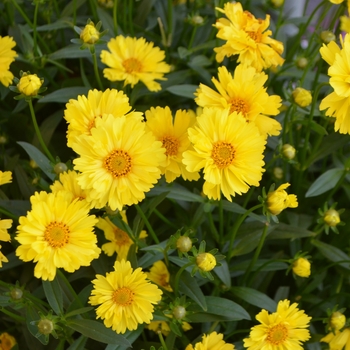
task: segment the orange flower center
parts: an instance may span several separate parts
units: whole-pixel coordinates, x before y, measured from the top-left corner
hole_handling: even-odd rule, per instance
[[[123,61],[122,64],[127,73],[132,73],[136,72],[137,73],[142,71],[142,64],[138,59],[134,58],[130,58]]]
[[[117,227],[118,228],[114,228],[114,237],[117,244],[117,245],[121,246],[126,245],[129,243],[130,239],[126,232],[125,232],[121,229]]]
[[[274,345],[279,345],[283,343],[288,337],[288,330],[286,326],[282,324],[278,324],[278,325],[272,327],[268,330],[267,335],[266,341]]]
[[[221,169],[225,168],[231,164],[232,164],[233,160],[234,160],[235,150],[231,143],[221,141],[217,141],[219,142],[214,143],[212,152],[211,156],[214,161],[214,162],[219,169]]]
[[[123,287],[118,289],[113,293],[112,298],[113,301],[120,306],[130,306],[132,303],[134,299],[134,292],[130,290],[130,289],[126,287]]]
[[[114,150],[105,158],[103,162],[103,166],[116,178],[122,177],[127,175],[130,173],[132,165],[131,158],[128,153],[122,150]]]
[[[163,146],[166,150],[166,156],[173,156],[177,155],[178,151],[179,145],[180,144],[178,139],[172,136],[164,136],[161,141],[162,141]]]
[[[44,238],[48,243],[48,244],[54,248],[60,248],[64,246],[69,243],[70,234],[70,230],[68,226],[61,222],[52,221],[47,227],[44,233]]]
[[[240,98],[232,98],[229,102],[230,106],[231,105],[230,109],[230,113],[234,112],[241,113],[245,118],[249,111],[249,107],[246,102],[246,101]]]

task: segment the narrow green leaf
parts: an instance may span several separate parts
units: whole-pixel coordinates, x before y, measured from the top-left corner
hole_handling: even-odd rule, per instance
[[[221,262],[220,260],[221,266],[217,266],[213,271],[220,279],[224,284],[226,287],[230,288],[231,286],[231,277],[228,265],[226,261],[227,260],[222,260]]]
[[[279,223],[271,233],[269,234],[268,239],[295,239],[305,237],[313,237],[317,234],[313,232],[299,226],[293,226],[282,223]]]
[[[63,88],[55,91],[49,94],[48,94],[39,100],[39,103],[47,103],[51,102],[62,103],[66,103],[71,99],[76,99],[78,95],[87,95],[89,88],[85,87],[66,87],[68,88]]]
[[[82,335],[71,344],[67,350],[85,350],[85,345],[87,341],[88,338]]]
[[[242,214],[246,213],[247,209],[244,208],[238,204],[234,202],[230,202],[226,200],[222,200],[223,208],[226,211]],[[257,221],[264,223],[266,222],[266,218],[264,216],[255,214],[256,213],[250,213],[248,216],[255,219]]]
[[[18,216],[21,216],[26,215],[27,211],[29,211],[31,207],[29,200],[0,200],[0,207],[1,207]]]
[[[74,0],[76,1],[72,1],[67,4],[61,13],[61,17],[63,18],[72,16],[75,10],[79,9],[86,1],[87,0]]]
[[[190,273],[186,272],[188,271],[183,271],[182,275],[181,276],[180,283],[179,287],[180,291],[189,297],[194,301],[205,311],[207,311],[207,306],[205,297],[199,286],[195,278],[191,277]]]
[[[124,334],[123,335],[131,344],[137,339],[138,339],[144,328],[143,324],[142,326],[141,324],[136,330],[132,331],[128,331]],[[110,344],[104,349],[107,350],[130,350],[130,347],[122,345],[116,345]]]
[[[86,307],[77,309],[70,312],[65,315],[65,318],[68,318],[73,316],[82,314],[90,311],[94,309],[92,306],[90,307]]]
[[[204,198],[201,196],[197,194],[191,192],[185,188],[179,185],[175,184],[171,185],[173,186],[157,186],[151,189],[151,190],[148,195],[151,196],[159,195],[165,192],[168,192],[167,197],[176,200],[180,201],[193,202],[204,202]]]
[[[57,315],[62,315],[63,313],[63,300],[62,291],[60,286],[56,277],[53,281],[42,281],[42,283],[46,298],[47,299],[49,304],[53,310]]]
[[[198,88],[198,86],[197,85],[187,84],[183,84],[181,85],[177,85],[166,88],[166,90],[175,95],[185,97],[192,99],[194,99],[194,93]]]
[[[49,55],[50,60],[68,59],[83,58],[87,58],[91,57],[91,54],[88,49],[82,50],[81,50],[79,45],[75,44],[73,44],[65,47],[56,51]]]

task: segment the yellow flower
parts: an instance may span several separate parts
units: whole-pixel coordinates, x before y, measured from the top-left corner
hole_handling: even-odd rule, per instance
[[[270,24],[270,16],[266,14],[266,19],[256,19],[249,11],[244,11],[240,2],[232,3],[227,2],[224,6],[224,9],[216,8],[219,11],[225,14],[228,19],[224,18],[219,19],[214,25],[218,30],[217,37],[227,42],[222,46],[213,50],[216,52],[216,60],[221,63],[225,56],[229,57],[233,55],[239,55],[238,59],[238,63],[243,63],[247,65],[255,67],[257,71],[261,71],[266,68],[279,66],[283,64],[284,60],[281,56],[284,48],[282,43],[270,37],[272,33],[268,28]]]
[[[345,0],[329,0],[331,3],[336,4],[340,4]]]
[[[290,186],[289,182],[284,184],[280,185],[276,190],[268,193],[267,198],[267,205],[268,209],[271,214],[276,215],[280,214],[284,209],[289,208],[294,208],[298,207],[297,196],[293,194],[289,195],[288,196],[287,192],[284,190]]]
[[[93,44],[100,39],[100,34],[93,23],[90,23],[86,25],[80,34],[80,38],[84,43],[89,44]]]
[[[212,270],[215,268],[216,264],[216,260],[215,256],[210,253],[201,253],[197,255],[196,259],[196,263],[199,268],[203,271],[207,272]]]
[[[197,117],[197,125],[188,130],[189,137],[194,147],[194,151],[186,151],[183,155],[183,162],[187,167],[188,171],[196,172],[204,167],[204,181],[203,191],[205,195],[212,199],[221,199],[221,191],[228,201],[232,201],[231,196],[235,196],[236,193],[241,194],[247,192],[250,186],[258,186],[264,171],[263,153],[266,141],[264,136],[260,135],[257,127],[252,123],[247,123],[245,119],[241,115],[234,112],[230,114],[228,109],[224,110],[212,108],[204,108],[201,116]]]
[[[7,87],[11,84],[14,77],[14,76],[10,71],[10,64],[14,61],[17,56],[17,54],[12,48],[16,46],[16,42],[14,41],[12,37],[6,36],[4,37],[0,36],[0,82],[6,87]]]
[[[77,99],[70,99],[66,106],[64,113],[64,117],[68,123],[67,140],[67,145],[71,148],[74,141],[82,135],[91,135],[91,129],[95,127],[95,121],[106,114],[111,114],[115,117],[119,117],[125,115],[127,118],[132,117],[143,119],[142,113],[140,112],[131,111],[131,107],[129,103],[129,98],[121,91],[114,89],[108,89],[103,92],[95,89],[89,91],[87,97],[84,95],[80,95]]]
[[[101,275],[96,275],[96,279],[92,281],[94,287],[88,302],[92,305],[99,305],[96,310],[97,318],[103,319],[106,327],[111,328],[118,333],[124,333],[128,330],[135,330],[139,324],[145,323],[149,324],[153,317],[153,313],[154,309],[153,304],[157,304],[161,299],[162,292],[158,287],[147,280],[147,275],[139,268],[133,270],[129,261],[122,260],[121,262],[116,261],[114,267],[114,271],[106,274],[106,277]]]
[[[166,290],[170,292],[174,291],[173,290],[169,282],[170,280],[170,275],[168,270],[167,267],[163,261],[158,261],[154,263],[150,269],[150,272],[146,273],[148,278],[153,282],[155,283]]]
[[[333,312],[330,319],[330,324],[331,330],[336,331],[340,330],[341,329],[345,326],[346,320],[346,319],[345,315],[338,311],[334,312]]]
[[[2,262],[8,262],[8,260],[5,255],[2,255],[4,254],[0,251],[0,269],[2,266]],[[2,247],[0,244],[0,250]]]
[[[124,85],[131,84],[132,88],[140,81],[144,83],[150,91],[157,91],[161,90],[161,85],[154,80],[166,80],[164,74],[170,72],[170,66],[164,62],[165,57],[165,53],[157,47],[156,48],[152,42],[148,43],[144,38],[138,38],[125,37],[120,35],[115,38],[112,38],[107,44],[109,51],[102,50],[101,55],[101,61],[109,67],[104,69],[103,73],[106,78],[111,81],[124,81]]]
[[[62,268],[68,272],[73,272],[83,266],[89,266],[92,260],[98,258],[100,250],[97,246],[97,238],[93,231],[93,227],[97,221],[94,215],[89,215],[89,209],[88,204],[82,201],[76,200],[72,202],[72,194],[61,191],[57,193],[36,192],[31,198],[32,209],[26,215],[19,218],[19,224],[17,234],[15,238],[20,244],[16,251],[16,255],[25,262],[33,260],[36,264],[34,271],[35,277],[52,281],[55,277],[57,268]]]
[[[291,306],[289,300],[279,301],[276,313],[269,314],[268,311],[263,309],[255,318],[262,324],[252,327],[251,329],[249,338],[244,338],[244,347],[248,348],[248,350],[259,350],[263,349],[274,350],[288,349],[299,350],[303,350],[301,342],[307,341],[310,337],[309,330],[306,329],[309,325],[311,317],[307,316],[304,311],[297,308],[298,304],[294,302]]]
[[[0,185],[7,184],[7,183],[11,183],[12,181],[12,172],[10,171],[4,171],[6,172],[0,171]]]
[[[165,174],[165,178],[168,183],[173,182],[177,177],[181,176],[186,180],[199,180],[199,172],[192,173],[187,171],[185,166],[182,162],[183,157],[182,155],[184,151],[192,148],[188,136],[187,130],[194,125],[196,121],[195,114],[181,110],[176,111],[174,120],[169,106],[164,108],[160,107],[152,108],[145,112],[146,120],[146,129],[152,132],[155,136],[157,140],[162,142],[162,146],[165,148],[166,162],[165,166],[160,168],[162,173]]]
[[[165,150],[160,142],[156,141],[152,133],[145,131],[145,124],[138,119],[122,117],[116,118],[111,114],[104,117],[96,119],[96,128],[91,129],[91,136],[83,135],[73,143],[72,148],[80,157],[73,160],[76,170],[81,172],[78,178],[78,182],[83,189],[88,191],[87,200],[94,203],[95,208],[103,208],[107,203],[112,210],[122,210],[122,206],[135,204],[144,199],[145,193],[149,191],[161,176],[159,166],[165,162]]]
[[[16,339],[12,336],[6,332],[0,334],[0,350],[9,350],[13,348],[16,344]]]
[[[337,226],[340,222],[340,219],[339,212],[334,209],[330,209],[325,212],[323,217],[324,221],[328,226],[333,227]]]
[[[291,160],[295,158],[296,151],[294,147],[292,145],[288,144],[284,144],[282,147],[282,152],[283,156],[289,160]]]
[[[150,324],[147,325],[147,329],[151,330],[157,333],[157,335],[160,331],[164,336],[168,336],[170,332],[170,328],[167,322],[165,321],[151,321]]]
[[[342,331],[339,331],[331,332],[327,335],[321,339],[321,342],[325,342],[329,344],[329,349],[332,350],[342,350],[345,346],[345,350],[348,350],[350,347],[350,328],[346,328]]]
[[[302,257],[296,259],[293,263],[292,269],[295,275],[302,277],[309,277],[311,273],[311,266],[310,262],[306,259]]]
[[[200,85],[195,94],[197,96],[195,100],[198,105],[202,107],[214,107],[222,109],[230,109],[230,113],[235,112],[240,113],[245,117],[248,122],[253,122],[258,128],[260,133],[265,136],[270,135],[279,135],[281,128],[280,123],[274,119],[268,117],[268,115],[276,115],[280,113],[279,109],[281,105],[281,98],[276,95],[269,96],[263,86],[268,77],[265,73],[258,73],[255,68],[241,64],[236,67],[233,78],[225,66],[218,68],[218,79],[211,78],[218,92],[203,84]]]
[[[306,107],[310,105],[312,101],[312,96],[310,91],[300,87],[298,87],[292,92],[292,96],[293,98],[295,103],[301,107]]]
[[[12,219],[0,219],[0,241],[6,241],[6,242],[11,240],[11,238],[7,231],[10,227],[11,228],[13,221]]]
[[[187,350],[234,350],[235,348],[233,344],[226,343],[223,339],[223,334],[215,332],[213,332],[207,335],[204,334],[202,337],[202,341],[195,344],[194,347],[190,344],[184,349]]]
[[[22,77],[20,79],[18,84],[17,85],[19,92],[26,96],[36,96],[43,83],[43,79],[41,79],[35,74],[31,74],[23,73]]]
[[[342,31],[346,31],[344,32],[350,33],[350,18],[347,16],[341,16],[340,19],[340,30]]]
[[[272,3],[274,7],[278,8],[282,6],[284,4],[284,0],[271,0]]]

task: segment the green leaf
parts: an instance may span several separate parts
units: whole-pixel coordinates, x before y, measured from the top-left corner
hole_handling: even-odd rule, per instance
[[[128,331],[122,335],[131,343],[131,344],[139,337],[143,330],[144,326],[142,325],[140,325],[136,330],[132,331]],[[114,345],[110,344],[104,349],[107,350],[129,350],[130,348],[130,347],[122,345]]]
[[[231,277],[228,265],[226,261],[227,260],[222,260],[221,262],[220,260],[221,266],[217,266],[213,271],[220,279],[224,284],[226,287],[230,288],[231,286]]]
[[[59,89],[49,94],[48,94],[39,100],[39,103],[49,103],[53,102],[60,103],[66,103],[71,99],[76,99],[78,95],[87,95],[89,88],[87,87],[67,87],[65,88]]]
[[[168,192],[167,197],[176,200],[180,201],[193,202],[204,202],[205,200],[203,197],[188,190],[184,187],[181,186],[177,184],[173,184],[172,186],[157,186],[151,189],[151,190],[148,195],[151,196],[159,195],[165,192]]]
[[[88,49],[82,50],[81,50],[79,45],[73,44],[65,47],[56,51],[49,55],[50,60],[68,59],[83,58],[87,58],[91,57],[91,54]]]
[[[47,345],[49,341],[49,337],[44,335],[44,334],[39,333],[38,328],[36,322],[40,320],[40,317],[38,313],[33,304],[29,303],[27,303],[26,310],[26,324],[29,331],[33,336],[39,340],[42,344]]]
[[[29,211],[31,207],[30,202],[27,200],[0,200],[0,207],[1,207],[18,216],[22,216],[26,215],[27,211]]]
[[[29,156],[30,158],[34,160],[42,171],[48,176],[50,180],[54,180],[56,175],[53,172],[53,168],[48,158],[40,151],[37,148],[30,144],[26,142],[16,142],[21,146],[22,146]]]
[[[314,232],[301,227],[302,226],[293,226],[282,223],[278,223],[280,224],[276,225],[274,231],[269,234],[268,239],[295,239],[305,237],[312,237],[316,236],[316,233]]]
[[[259,271],[274,271],[285,270],[290,266],[283,262],[273,261],[269,259],[258,259],[252,269],[252,271],[255,271],[259,269]],[[231,271],[246,271],[251,262],[251,260],[247,260],[240,263],[235,264],[231,267]]]
[[[194,99],[194,93],[198,88],[198,86],[197,85],[187,84],[183,84],[181,85],[177,85],[166,88],[166,90],[175,95],[185,97],[192,99]]]
[[[344,173],[345,170],[342,168],[336,168],[328,170],[315,180],[315,181],[310,187],[307,192],[306,191],[305,197],[311,197],[319,195],[335,187],[337,183],[340,179]]]
[[[74,310],[70,312],[65,315],[65,318],[68,318],[73,316],[82,314],[90,311],[94,309],[94,308],[90,306],[91,307],[85,307]]]
[[[233,294],[250,304],[258,307],[262,309],[265,309],[271,312],[275,312],[277,307],[277,303],[272,299],[263,293],[260,292],[252,288],[244,287],[232,287],[231,290]]]
[[[57,315],[62,315],[63,313],[63,300],[62,291],[60,285],[59,285],[57,277],[52,281],[44,281],[43,279],[42,283],[46,298],[47,299],[49,304],[53,310]]]
[[[331,261],[336,263],[339,262],[338,265],[339,265],[349,270],[350,270],[350,256],[338,248],[334,246],[328,244],[317,240],[312,240],[312,244],[317,247],[321,254]],[[349,261],[347,262],[344,261]]]
[[[72,16],[74,12],[75,11],[79,9],[86,1],[87,0],[76,0],[68,3],[65,7],[61,13],[61,16],[62,18]]]
[[[67,350],[85,350],[85,345],[87,341],[87,337],[86,337],[82,335],[71,344]]]
[[[49,31],[67,28],[73,28],[73,23],[71,18],[61,18],[56,21],[52,23],[40,26],[37,26],[36,30],[39,31]]]
[[[75,319],[67,321],[67,326],[87,337],[95,340],[102,343],[109,344],[116,344],[125,346],[130,347],[131,343],[123,336],[115,332],[111,329],[107,328],[101,323],[93,320],[81,319]]]
[[[223,208],[226,211],[232,212],[240,214],[243,214],[247,212],[247,209],[244,208],[238,204],[234,202],[230,202],[226,200],[222,200]],[[255,214],[256,213],[250,213],[248,216],[255,219],[257,221],[264,223],[266,222],[266,218],[264,216]]]
[[[21,165],[19,163],[15,166],[14,170],[14,174],[23,197],[26,198],[30,198],[31,195],[35,192],[35,188],[34,187],[29,179],[27,174]]]

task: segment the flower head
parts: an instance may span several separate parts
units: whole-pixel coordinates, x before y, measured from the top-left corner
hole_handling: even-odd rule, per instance
[[[114,266],[114,271],[106,274],[106,276],[98,275],[92,282],[94,287],[88,302],[92,305],[99,305],[96,310],[97,318],[103,319],[106,327],[110,327],[118,333],[124,333],[128,330],[135,330],[139,324],[145,323],[149,324],[153,317],[154,308],[153,304],[157,304],[161,299],[162,292],[158,287],[147,280],[147,275],[139,268],[133,270],[129,261],[122,260],[121,262],[117,261]]]
[[[210,253],[201,253],[197,255],[196,259],[196,263],[200,270],[207,272],[212,270],[215,268],[216,264],[216,259],[214,255]]]
[[[346,320],[346,318],[344,314],[338,311],[331,313],[331,315],[329,324],[332,331],[337,331],[341,329],[345,326]]]
[[[241,115],[234,112],[230,114],[228,109],[224,110],[212,108],[204,108],[202,116],[197,117],[197,124],[188,130],[190,140],[193,144],[194,150],[184,152],[183,157],[183,162],[186,166],[188,171],[196,172],[203,168],[205,182],[203,188],[203,193],[212,199],[220,199],[221,191],[227,200],[232,201],[231,196],[235,196],[236,193],[241,194],[247,192],[250,186],[258,186],[264,170],[263,152],[265,147],[265,137],[260,134],[256,126],[251,123],[247,123],[245,119]]]
[[[0,36],[0,82],[6,87],[7,87],[11,84],[14,77],[14,76],[10,71],[10,64],[14,61],[17,56],[16,52],[11,49],[16,46],[16,42],[14,41],[12,37],[6,36],[4,37]]]
[[[187,350],[234,350],[235,348],[233,344],[226,343],[223,339],[223,334],[215,332],[211,333],[207,335],[205,333],[202,337],[202,341],[195,344],[194,347],[190,344],[184,349]]]
[[[87,190],[87,200],[93,202],[96,208],[103,208],[107,203],[112,210],[122,210],[123,205],[131,205],[137,203],[143,199],[145,195],[161,176],[160,166],[165,162],[165,150],[160,142],[156,141],[152,133],[145,131],[145,124],[138,119],[122,117],[116,118],[112,115],[106,115],[105,117],[96,119],[96,128],[91,129],[91,136],[83,135],[73,143],[72,148],[80,157],[73,160],[76,170],[81,172],[78,178],[78,182],[82,189]]]
[[[294,261],[292,267],[292,269],[295,275],[302,277],[309,277],[311,273],[311,265],[308,259],[307,259],[303,257],[300,257]]]
[[[192,172],[187,171],[185,166],[182,162],[183,157],[182,154],[187,150],[192,148],[188,136],[187,130],[195,124],[196,120],[195,115],[182,109],[177,111],[173,120],[171,111],[169,107],[164,108],[160,107],[152,108],[145,112],[146,120],[146,129],[151,131],[155,136],[157,140],[162,142],[162,146],[165,148],[166,162],[165,166],[160,168],[167,182],[173,182],[177,177],[181,176],[186,180],[198,180],[199,176],[198,172],[190,173]]]
[[[144,38],[138,38],[125,37],[121,35],[111,39],[107,44],[109,51],[102,50],[101,55],[101,61],[109,67],[104,69],[103,73],[106,78],[111,81],[124,81],[124,85],[131,84],[132,88],[140,81],[144,83],[150,91],[157,91],[161,90],[161,85],[154,80],[166,80],[164,74],[170,72],[170,66],[164,62],[165,57],[165,53],[157,47],[156,48],[152,42],[148,43]]]
[[[295,103],[301,107],[306,107],[310,105],[312,101],[312,96],[310,91],[300,87],[297,87],[297,88],[293,90],[292,95],[293,98]]]
[[[0,185],[7,184],[7,183],[11,183],[12,181],[12,172],[10,171],[0,171]]]
[[[69,272],[73,272],[83,266],[89,266],[92,260],[99,256],[100,250],[97,246],[97,239],[93,231],[93,227],[97,221],[94,215],[89,215],[89,206],[84,202],[77,199],[73,201],[70,193],[61,191],[57,193],[36,192],[31,198],[32,209],[26,215],[19,218],[19,224],[17,234],[15,238],[20,244],[16,251],[16,255],[23,261],[32,261],[36,262],[34,273],[35,277],[52,281],[55,277],[57,268],[62,268]]]
[[[4,254],[0,251],[0,269],[2,266],[2,262],[8,262],[8,260],[5,255],[2,255]],[[0,250],[2,247],[0,244],[0,246]]]
[[[284,184],[280,185],[276,190],[268,193],[267,196],[267,207],[269,212],[273,215],[277,215],[281,213],[284,209],[289,208],[296,208],[298,205],[297,198],[295,194],[288,195],[288,193],[284,190],[290,186],[289,182]]]
[[[304,311],[297,308],[297,303],[290,304],[289,299],[278,302],[277,311],[271,314],[268,313],[268,311],[263,309],[255,318],[262,324],[252,327],[251,329],[249,337],[244,339],[244,346],[249,350],[259,350],[263,349],[274,350],[289,349],[298,350],[302,350],[303,348],[301,343],[308,340],[310,337],[310,332],[306,329],[309,325],[311,317],[307,316]]]
[[[326,225],[333,227],[337,226],[340,222],[340,216],[338,211],[334,209],[328,209],[324,214],[323,219]]]
[[[346,350],[350,348],[350,328],[345,328],[344,330],[340,331],[331,332],[321,339],[321,342],[325,342],[329,344],[329,349],[332,350],[341,350],[345,348]]]
[[[243,11],[242,4],[238,2],[232,3],[228,2],[224,4],[224,9],[215,8],[224,14],[228,17],[219,19],[214,25],[218,30],[217,37],[227,42],[222,46],[213,50],[217,53],[216,58],[218,62],[222,62],[225,56],[229,57],[233,55],[239,55],[238,62],[254,67],[259,71],[271,67],[282,65],[284,60],[281,56],[284,49],[282,43],[270,37],[272,33],[268,28],[270,24],[270,16],[267,14],[265,20],[261,19],[256,19],[249,11]]]
[[[89,44],[93,44],[98,41],[100,37],[100,33],[99,32],[95,26],[93,22],[89,22],[84,28],[80,34],[80,38],[84,43]]]
[[[0,334],[0,350],[9,350],[13,348],[16,344],[16,339],[8,333],[6,332]]]
[[[157,284],[159,286],[170,292],[174,291],[173,290],[169,282],[170,280],[170,275],[168,270],[167,267],[164,262],[160,260],[160,261],[155,262],[150,269],[150,272],[147,273],[147,277],[153,282]]]
[[[0,241],[6,241],[6,242],[11,240],[11,236],[9,235],[7,230],[11,228],[13,221],[12,219],[0,219]]]
[[[18,91],[25,96],[30,97],[38,95],[40,89],[42,85],[44,80],[39,78],[36,74],[29,74],[25,72],[24,72],[18,82],[17,87]]]

